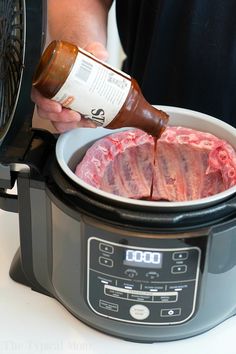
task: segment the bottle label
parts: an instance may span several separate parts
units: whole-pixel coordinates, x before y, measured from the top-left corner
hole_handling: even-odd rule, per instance
[[[63,106],[79,112],[86,118],[90,119],[100,126],[106,126],[113,120],[120,110],[126,99],[131,86],[131,77],[120,71],[113,68],[106,64],[105,65],[91,54],[86,52],[79,48],[79,51],[76,60],[70,73],[67,79],[59,91],[52,99],[60,102]]]

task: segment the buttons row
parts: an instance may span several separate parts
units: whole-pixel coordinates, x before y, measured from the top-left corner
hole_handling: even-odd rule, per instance
[[[149,271],[145,273],[145,277],[150,280],[155,280],[159,278],[160,274],[157,272],[153,271]],[[138,277],[138,273],[136,269],[129,268],[125,270],[124,273],[127,276],[131,279],[136,277],[137,275]]]
[[[104,294],[108,296],[119,298],[126,300],[144,302],[150,302],[163,303],[176,302],[178,299],[178,293],[176,292],[153,292],[137,291],[128,289],[124,289],[108,285],[105,285],[104,290]]]
[[[187,265],[175,265],[171,267],[171,273],[173,274],[177,274],[186,273],[187,271]],[[100,256],[99,259],[99,264],[103,266],[105,266],[111,268],[114,266],[114,262],[112,259]],[[155,280],[155,279],[159,278],[159,273],[154,271],[150,271],[145,274],[145,277],[151,280]],[[126,269],[124,273],[124,274],[130,278],[134,278],[134,277],[138,276],[138,272],[134,269]]]
[[[177,251],[173,253],[172,258],[174,261],[185,260],[187,259],[189,254],[188,251]],[[99,243],[99,250],[102,252],[109,254],[114,254],[114,247],[111,245],[104,243]]]
[[[150,311],[147,306],[141,304],[132,305],[129,311],[131,316],[131,317],[137,320],[144,320],[149,317],[150,313]],[[179,308],[173,308],[171,309],[161,309],[160,314],[161,317],[169,317],[180,316],[181,314],[181,309]]]
[[[132,306],[131,306],[129,310],[130,315],[133,319],[141,321],[147,319],[150,315],[150,311],[148,307],[144,305],[140,304],[136,304]],[[172,308],[168,309],[161,309],[160,312],[160,317],[168,318],[180,316],[181,314],[181,308]],[[99,307],[109,311],[118,312],[119,310],[119,306],[120,305],[109,302],[100,299],[99,303]]]
[[[144,292],[148,292],[151,294],[150,295],[155,293],[158,292],[179,292],[187,290],[188,291],[193,285],[195,283],[194,280],[190,282],[179,283],[168,283],[164,284],[160,283],[151,284],[138,282],[136,283],[128,281],[122,280],[115,281],[114,278],[111,278],[102,276],[98,276],[98,279],[100,283],[104,285],[108,285],[119,288],[123,291],[123,289],[130,290],[140,291]]]

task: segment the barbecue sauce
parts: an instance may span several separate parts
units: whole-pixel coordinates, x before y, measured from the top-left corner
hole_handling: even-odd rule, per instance
[[[43,96],[60,102],[63,106],[79,112],[82,116],[91,120],[98,126],[102,126],[110,129],[114,129],[124,127],[132,127],[139,128],[157,138],[161,136],[167,125],[169,116],[164,112],[155,108],[146,101],[136,80],[123,72],[113,68],[82,49],[70,43],[63,41],[52,41],[44,52],[37,67],[33,81],[33,85]]]

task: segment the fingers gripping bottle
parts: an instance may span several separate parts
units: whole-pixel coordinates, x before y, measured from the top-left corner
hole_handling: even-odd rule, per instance
[[[168,122],[168,115],[164,112],[155,108],[146,101],[135,79],[99,60],[94,56],[73,44],[63,41],[56,40],[50,43],[43,53],[36,70],[32,85],[44,96],[54,100],[60,102],[63,106],[79,112],[84,117],[90,119],[98,126],[102,126],[110,129],[114,129],[124,127],[133,127],[138,128],[158,138],[165,129]]]

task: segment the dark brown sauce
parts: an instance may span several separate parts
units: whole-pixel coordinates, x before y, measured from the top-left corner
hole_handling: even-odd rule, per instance
[[[155,155],[157,148],[157,141],[159,137],[153,136],[154,146],[154,155]],[[155,163],[155,158],[154,161]]]

